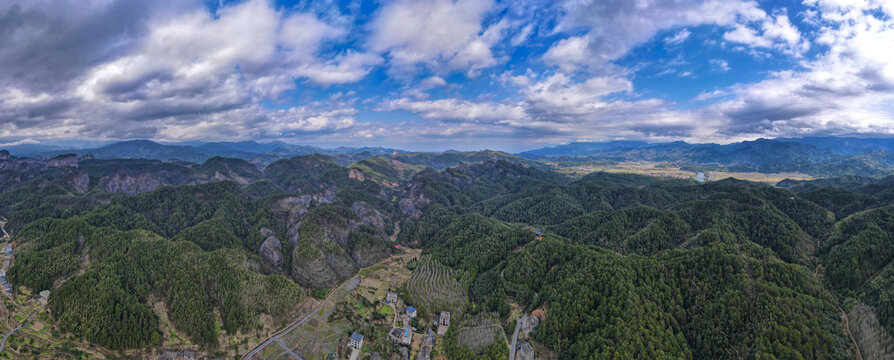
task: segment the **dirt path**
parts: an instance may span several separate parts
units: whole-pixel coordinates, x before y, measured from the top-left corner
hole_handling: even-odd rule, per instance
[[[860,350],[859,346],[855,339],[850,330],[849,323],[849,319],[847,315],[844,311],[839,305],[835,304],[836,307],[840,314],[840,316],[843,320],[844,324],[844,329],[846,333],[850,339],[854,347],[857,360],[863,360]],[[814,277],[819,279],[819,266],[815,267]],[[837,302],[837,298],[835,301]]]
[[[397,310],[396,306],[394,304],[390,304],[388,305],[392,307],[394,313],[393,314],[393,319],[392,328],[396,328],[397,326],[398,313]]]
[[[842,320],[843,318],[845,331],[851,340],[855,350],[856,356],[858,360],[862,360],[862,356],[860,352],[860,349],[855,339],[851,333],[849,326],[849,320],[846,313],[844,312],[842,308],[836,305],[836,308],[839,310]]]

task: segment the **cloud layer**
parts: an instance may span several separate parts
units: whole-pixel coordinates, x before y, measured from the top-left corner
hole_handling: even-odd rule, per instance
[[[795,136],[805,134],[892,134],[894,127],[894,8],[889,1],[804,0],[800,3],[760,3],[748,0],[589,0],[504,2],[495,0],[403,0],[335,5],[325,2],[288,6],[264,0],[244,0],[209,8],[204,1],[31,0],[0,4],[0,119],[0,141],[150,138],[163,141],[272,139],[312,143],[389,145],[423,149],[492,147],[513,150],[557,142],[627,138],[724,142],[766,136]]]

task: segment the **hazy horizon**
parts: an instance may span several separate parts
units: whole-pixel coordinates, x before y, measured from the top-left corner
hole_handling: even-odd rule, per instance
[[[202,141],[198,140],[177,142],[159,141],[148,139],[126,139],[124,140],[96,141],[92,142],[87,141],[83,142],[71,140],[63,141],[59,144],[51,142],[0,143],[0,150],[17,149],[24,146],[39,146],[54,147],[55,151],[64,150],[79,150],[99,148],[121,142],[136,141],[149,141],[164,145],[181,146],[197,146],[210,143],[223,143],[254,142],[259,144],[280,143],[299,146],[309,146],[329,150],[336,149],[340,147],[349,148],[378,148],[391,149],[412,152],[435,152],[460,151],[483,151],[487,150],[500,151],[514,154],[532,150],[562,146],[577,143],[609,143],[617,141],[633,141],[651,144],[659,144],[673,142],[673,140],[665,141],[631,140],[611,140],[587,142],[570,142],[549,144],[533,147],[523,147],[516,149],[485,147],[476,148],[472,147],[466,148],[406,148],[384,145],[367,145],[353,146],[349,144],[315,145],[285,140],[260,141],[256,140],[230,141]],[[741,142],[764,139],[773,140],[786,140],[812,137],[803,137],[769,138],[765,137],[751,140],[742,140]],[[717,144],[724,145],[738,142],[685,142],[692,145],[705,144]],[[851,138],[878,140],[878,139],[894,141],[894,137],[861,137],[855,136]],[[12,155],[16,155],[16,151],[11,151]],[[827,136],[818,136],[815,138],[823,138]]]

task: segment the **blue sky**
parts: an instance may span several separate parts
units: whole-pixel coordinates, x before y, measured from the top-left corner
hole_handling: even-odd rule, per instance
[[[589,0],[543,1],[453,0],[340,1],[60,0],[13,1],[0,4],[0,117],[0,144],[97,142],[144,138],[160,141],[281,141],[322,146],[384,146],[418,150],[475,149],[521,150],[568,142],[630,139],[653,141],[728,142],[759,138],[813,135],[891,136],[894,123],[894,2],[879,0],[752,1],[748,0]]]

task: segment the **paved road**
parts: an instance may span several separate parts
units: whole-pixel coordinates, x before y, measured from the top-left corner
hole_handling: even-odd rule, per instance
[[[242,360],[246,360],[250,359],[268,345],[279,340],[284,335],[298,327],[314,314],[321,309],[328,299],[328,296],[322,301],[307,314],[291,325],[289,327],[278,333],[256,347],[244,356],[243,356]],[[355,287],[359,284],[359,278],[356,276],[346,282],[345,285],[352,290]],[[329,295],[335,294],[340,289],[336,289]]]
[[[510,353],[509,360],[515,360],[515,353],[517,346],[517,337],[520,329],[526,318],[527,314],[523,314],[518,321],[513,334],[510,349]]]
[[[0,352],[2,352],[5,347],[5,343],[7,342],[8,338],[15,334],[19,330],[37,313],[43,309],[45,305],[41,305],[38,309],[33,312],[16,327],[9,332],[4,336],[0,342]]]

